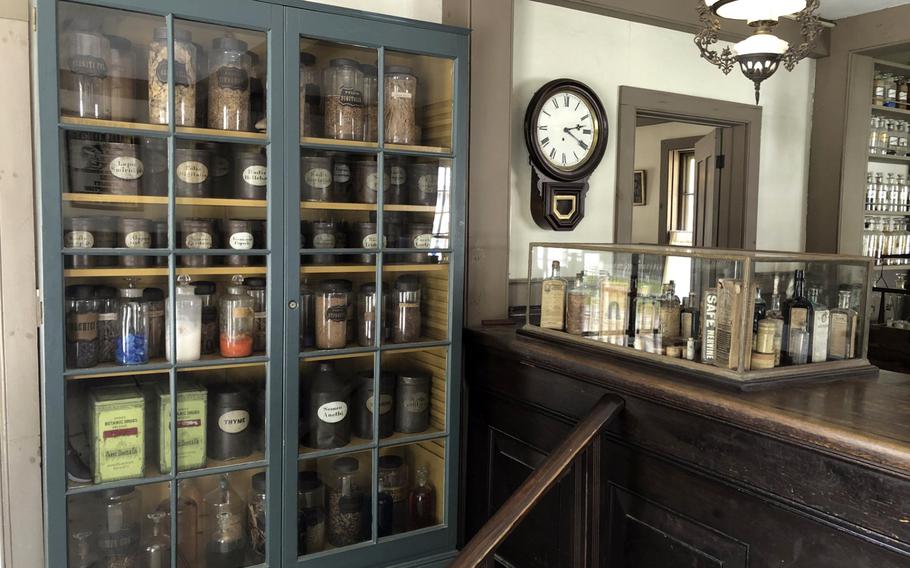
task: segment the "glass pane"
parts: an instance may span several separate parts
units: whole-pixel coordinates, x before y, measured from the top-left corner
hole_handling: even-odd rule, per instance
[[[305,359],[300,368],[301,386],[299,434],[300,438],[300,453],[304,454],[319,450],[330,450],[339,448],[365,446],[372,441],[372,416],[366,401],[372,393],[373,369],[373,353],[361,353],[352,356],[311,361]]]
[[[342,254],[333,249],[329,252],[303,249],[307,254],[302,255],[301,280],[300,286],[301,350],[307,352],[314,350],[334,350],[358,347],[369,347],[375,344],[375,336],[369,324],[373,317],[372,303],[365,300],[371,299],[376,289],[375,254]]]
[[[369,451],[361,452],[301,461],[297,486],[298,508],[298,554],[302,556],[348,546],[371,539],[371,515],[372,459]]]
[[[437,257],[422,251],[404,255],[397,255],[404,263],[388,264],[383,267],[384,281],[388,283],[389,328],[384,343],[409,344],[430,341],[448,340],[449,302],[449,264],[436,264]]]
[[[177,125],[240,132],[266,132],[266,101],[267,37],[265,33],[236,28],[182,21],[176,21],[175,26],[175,90],[174,105]],[[159,101],[167,102],[166,81],[162,92],[150,89],[150,104]],[[158,44],[154,41],[150,48],[150,60]],[[152,87],[161,87],[159,82],[151,81]],[[160,72],[155,75],[160,80]]]
[[[391,435],[394,441],[412,436],[445,432],[446,422],[446,403],[448,348],[433,348],[394,350],[383,352],[381,361],[382,377],[387,383],[387,391],[380,392],[388,397],[389,414],[380,416],[380,432],[383,438]]]
[[[385,56],[384,97],[384,140],[386,144],[430,147],[432,151],[448,152],[452,143],[454,83],[454,60],[388,51]]]
[[[166,204],[167,182],[166,140],[162,138],[143,137],[68,131],[63,136],[61,180],[63,184],[62,191],[66,201],[93,203],[116,202],[135,206],[139,203],[161,205]],[[136,196],[152,197],[138,200]]]
[[[148,104],[148,66],[145,60],[147,47],[156,30],[166,25],[162,17],[60,1],[58,5],[59,63],[60,70],[59,79],[61,114],[65,117],[84,119],[99,119],[130,122],[156,122],[149,119]],[[166,46],[162,46],[162,50],[166,61]]]
[[[67,499],[68,522],[68,568],[82,568],[94,566],[169,566],[172,546],[170,519],[170,482],[139,486],[130,486],[71,496]]]
[[[377,525],[379,538],[385,537],[404,532],[422,529],[440,524],[444,514],[445,448],[445,439],[439,439],[381,449],[378,465]]]
[[[203,205],[246,207],[261,207],[264,215],[265,203],[256,202],[268,199],[268,169],[266,152],[262,146],[224,143],[200,142],[177,140],[175,152],[175,192],[179,206]],[[198,201],[203,198],[212,198],[251,201],[246,203],[227,203],[220,201]]]
[[[303,38],[300,42],[300,133],[304,141],[321,138],[357,142],[376,142],[378,127],[378,108],[377,51],[373,49]]]

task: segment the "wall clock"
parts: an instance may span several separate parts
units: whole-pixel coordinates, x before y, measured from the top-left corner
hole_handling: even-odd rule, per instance
[[[584,202],[588,187],[588,179],[603,158],[608,138],[608,127],[603,105],[591,88],[580,82],[564,78],[548,82],[535,93],[528,106],[524,120],[525,140],[529,152],[532,177],[531,214],[539,227],[560,231],[572,231],[584,217]]]

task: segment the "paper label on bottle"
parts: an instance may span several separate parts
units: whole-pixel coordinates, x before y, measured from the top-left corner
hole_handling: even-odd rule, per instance
[[[875,96],[878,98],[884,98],[885,92],[885,88],[882,86],[877,86],[875,89]]]
[[[201,162],[191,160],[180,163],[176,169],[176,174],[178,178],[185,183],[190,184],[197,184],[205,182],[208,179],[209,171],[207,166]]]
[[[819,362],[823,362],[827,360],[827,355],[829,328],[829,310],[825,309],[815,309],[813,316],[811,362],[815,363]]]
[[[390,180],[392,185],[404,185],[406,182],[407,176],[405,168],[400,166],[392,166],[390,169]]]
[[[304,176],[305,182],[308,186],[320,189],[328,188],[332,183],[333,179],[332,174],[328,169],[322,168],[313,168],[306,172]]]
[[[213,239],[211,234],[204,232],[191,232],[185,236],[185,244],[186,248],[195,249],[208,249],[212,247],[213,243]]]
[[[392,410],[393,403],[393,399],[391,395],[386,394],[382,394],[380,397],[380,414],[382,415],[386,414]],[[374,408],[374,397],[370,396],[366,402],[366,406],[368,410],[372,413]]]
[[[326,319],[330,321],[337,322],[347,321],[347,304],[342,305],[326,307]]]
[[[220,68],[216,72],[216,79],[218,87],[222,89],[227,89],[241,91],[249,89],[249,77],[247,71],[241,68],[232,66],[225,66]]]
[[[242,178],[247,184],[259,187],[263,187],[267,185],[268,171],[266,166],[258,165],[253,165],[246,168],[242,173]]]
[[[335,248],[335,241],[336,243],[335,235],[330,233],[320,233],[313,236],[313,248]]]
[[[790,329],[797,329],[808,330],[808,310],[805,308],[792,308],[790,312]]]
[[[416,235],[413,239],[413,248],[418,249],[427,249],[431,248],[432,241],[433,237],[432,234],[423,233],[425,234]]]
[[[419,392],[405,398],[403,402],[403,407],[407,412],[418,413],[426,411],[429,406],[429,398],[427,394],[423,392]]]
[[[560,280],[545,280],[542,285],[541,310],[540,328],[562,330],[564,326],[566,281]]]
[[[67,248],[92,248],[94,244],[94,238],[92,233],[88,231],[70,231],[65,233],[64,238],[64,246]]]
[[[362,248],[377,248],[378,239],[376,234],[369,234],[364,237],[362,241]]]
[[[231,317],[234,319],[254,318],[254,311],[251,307],[239,306],[233,308],[231,312]]]
[[[432,192],[437,189],[438,179],[438,175],[434,174],[430,174],[428,175],[420,176],[418,179],[418,186],[419,190],[423,193]]]
[[[82,314],[75,313],[67,315],[68,337],[71,341],[83,342],[94,341],[97,337],[97,323],[98,319],[97,314]]]
[[[681,312],[680,317],[680,337],[683,339],[687,339],[693,337],[693,328],[694,314],[690,312]]]
[[[906,91],[899,91],[898,96],[898,100],[901,102],[907,102],[908,98],[908,92]]]
[[[98,321],[115,321],[119,318],[117,312],[109,312],[107,313],[100,313],[98,316]]]
[[[132,231],[134,232],[127,233],[124,238],[124,243],[127,248],[150,248],[152,240],[150,232],[142,231]]]
[[[319,420],[330,424],[334,424],[343,421],[347,415],[348,407],[346,403],[342,401],[335,401],[323,404],[318,408],[317,413]]]
[[[889,87],[887,91],[887,98],[891,100],[895,100],[897,97],[897,91],[895,87]]]
[[[396,99],[411,99],[413,95],[411,92],[400,90],[398,88],[394,88],[389,94],[391,98]]]
[[[238,232],[230,235],[229,240],[229,245],[231,249],[240,250],[249,250],[253,248],[254,238],[252,234],[248,232]]]
[[[248,428],[250,421],[250,412],[243,410],[233,410],[225,413],[219,416],[218,421],[219,429],[226,433],[235,434],[242,432]]]
[[[351,177],[351,172],[350,168],[348,164],[340,163],[334,164],[333,173],[334,178],[337,183],[346,183],[350,181]]]
[[[113,158],[109,165],[109,169],[112,175],[117,178],[130,181],[138,179],[143,175],[144,170],[142,161],[134,157],[122,156]]]

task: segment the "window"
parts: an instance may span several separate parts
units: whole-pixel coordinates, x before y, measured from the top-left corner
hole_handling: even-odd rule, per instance
[[[691,245],[695,219],[695,191],[696,165],[694,149],[671,150],[670,160],[671,170],[667,188],[670,196],[669,235],[669,241],[671,245]]]

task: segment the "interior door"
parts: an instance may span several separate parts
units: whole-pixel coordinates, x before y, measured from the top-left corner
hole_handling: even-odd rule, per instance
[[[718,172],[718,157],[722,155],[722,129],[717,129],[697,141],[695,147],[696,171],[696,215],[693,240],[693,244],[698,247],[717,247],[718,205],[720,198],[720,176]]]

